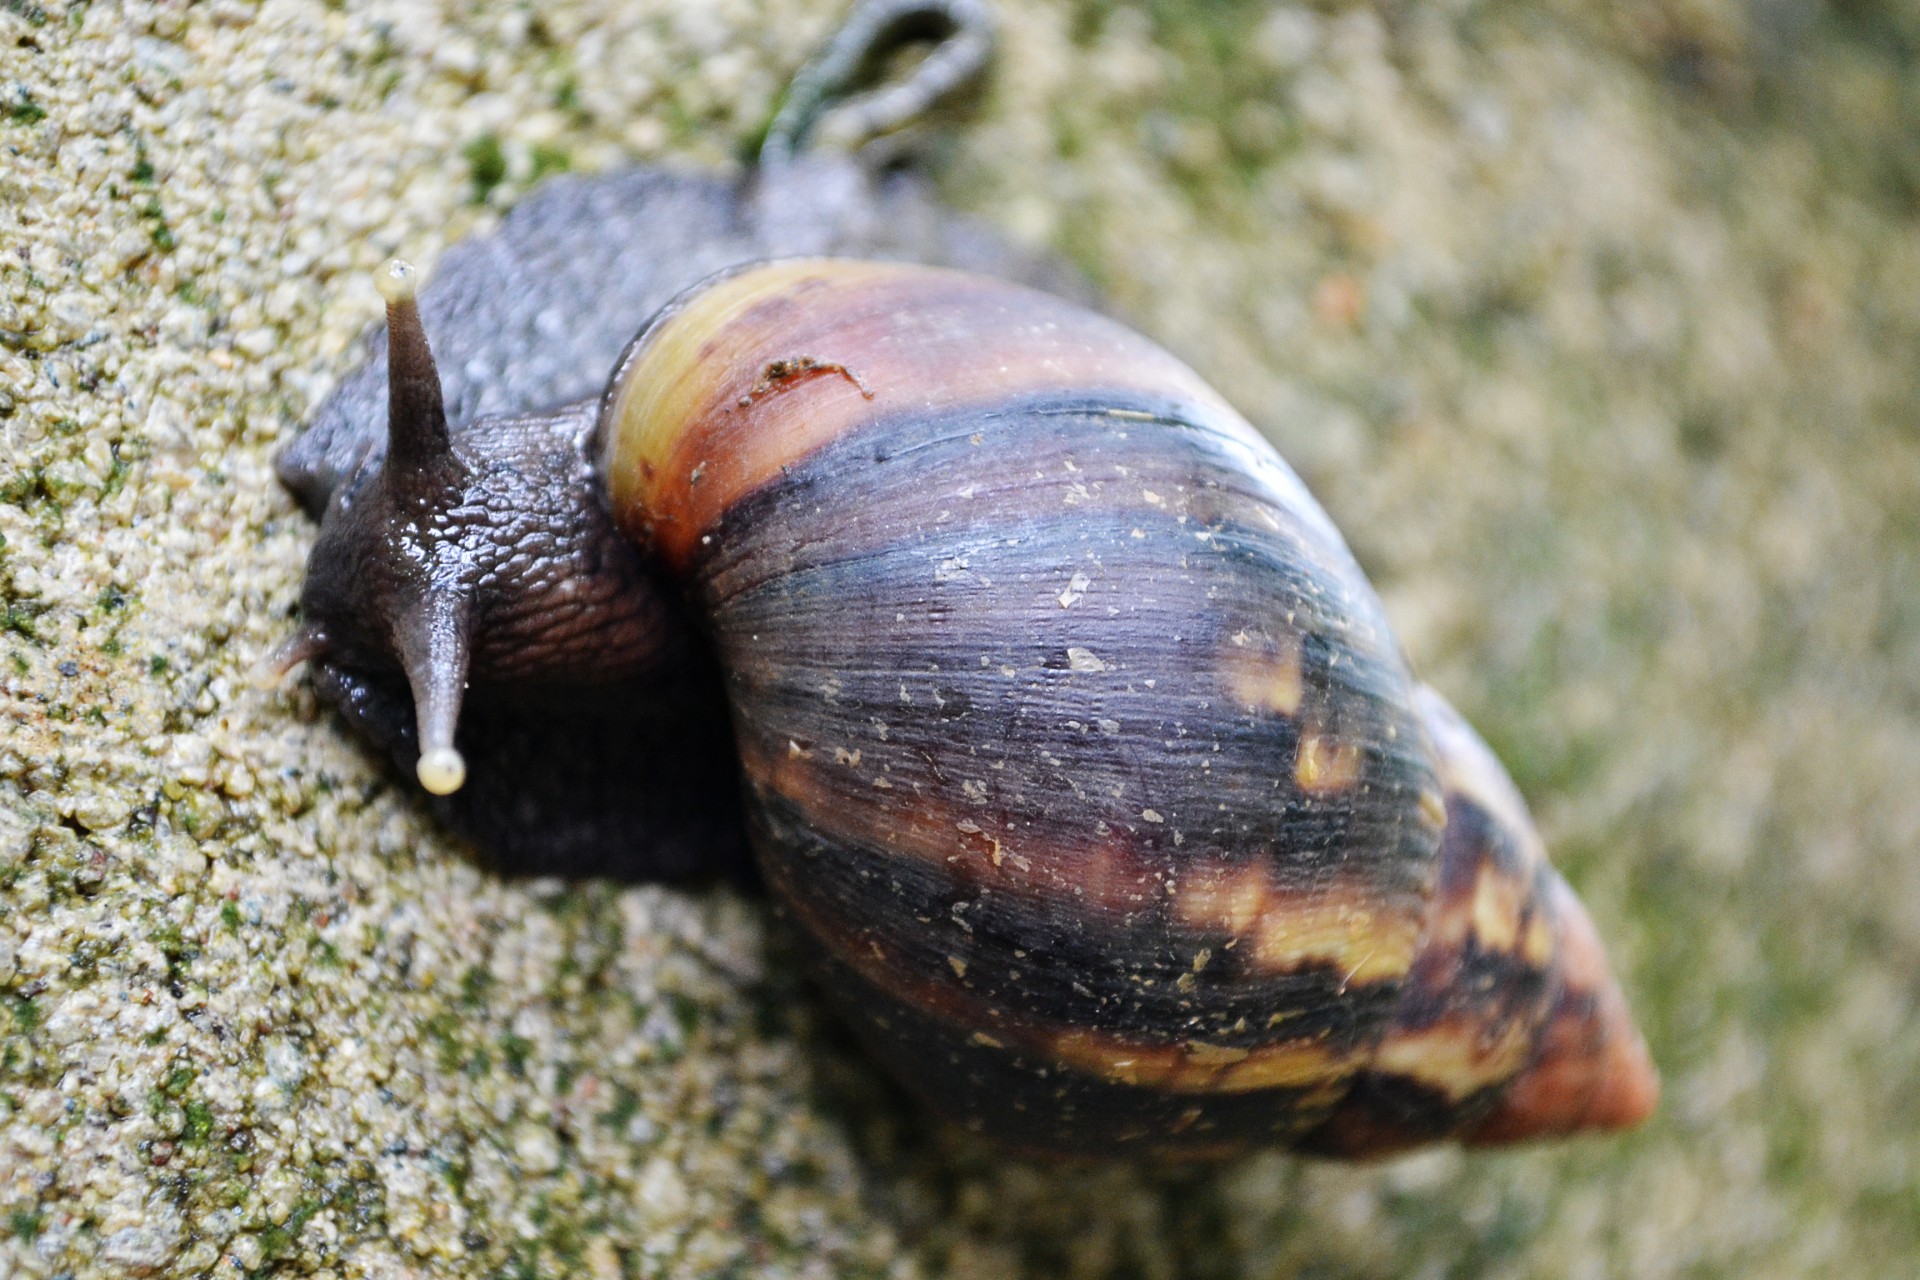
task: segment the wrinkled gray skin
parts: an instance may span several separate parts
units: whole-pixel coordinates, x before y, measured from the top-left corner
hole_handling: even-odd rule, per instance
[[[746,873],[737,773],[720,679],[678,597],[611,528],[591,459],[595,403],[624,348],[665,303],[697,281],[742,262],[825,253],[958,266],[1080,296],[1085,286],[1058,262],[1012,250],[979,224],[939,208],[916,173],[883,164],[875,140],[974,78],[991,50],[991,17],[977,0],[866,0],[796,80],[755,167],[738,177],[649,167],[549,181],[508,215],[496,233],[451,248],[419,295],[420,316],[436,362],[452,454],[430,479],[387,465],[389,404],[387,330],[369,334],[366,363],[343,380],[276,463],[281,480],[322,524],[302,598],[303,623],[328,639],[311,663],[314,688],[408,772],[420,752],[407,671],[422,601],[442,587],[458,593],[471,624],[471,667],[456,739],[469,768],[465,787],[433,805],[504,869],[540,874],[609,874],[642,879]],[[931,40],[932,50],[900,83],[864,87],[884,58],[904,43]],[[628,601],[618,627],[599,626],[574,607],[581,596]],[[867,146],[834,153],[812,143],[830,131]],[[423,554],[420,533],[440,539]]]

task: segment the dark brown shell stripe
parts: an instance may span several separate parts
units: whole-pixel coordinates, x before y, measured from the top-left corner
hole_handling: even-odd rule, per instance
[[[1158,890],[1117,867],[1077,864],[1072,881],[1045,881],[1049,868],[1021,867],[1024,836],[1004,821],[1026,809],[1047,813],[1049,855],[1101,857],[1119,841],[1152,853],[1151,866],[1194,864],[1193,903],[1220,896],[1214,860],[1286,843],[1291,855],[1271,888],[1293,894],[1338,891],[1342,878],[1360,878],[1366,899],[1424,914],[1437,823],[1408,822],[1426,795],[1438,802],[1423,732],[1400,697],[1409,684],[1363,583],[1295,554],[1288,533],[1222,522],[1197,530],[1190,517],[1151,508],[1101,512],[1048,500],[1122,457],[1141,484],[1205,491],[1213,459],[1173,431],[1110,433],[1102,415],[1020,412],[956,433],[945,419],[880,424],[827,448],[728,516],[697,564],[703,610],[726,656],[746,752],[763,782],[780,778],[827,813],[860,796],[843,822],[886,825],[889,846],[911,848],[935,838],[934,860],[971,851],[974,876],[1009,889],[1031,882],[1125,912]],[[1022,514],[984,509],[941,521],[928,499],[979,473],[970,454],[1017,435],[1032,455],[1047,456],[1046,434],[1079,438],[1078,468],[1042,483],[1021,475]],[[1248,653],[1286,648],[1285,671],[1298,688],[1288,712],[1243,696]],[[905,467],[875,461],[869,437],[908,443]],[[930,830],[926,817],[949,792],[952,822]],[[1139,742],[1156,743],[1152,765],[1141,761]],[[810,500],[830,480],[832,503]],[[778,633],[778,652],[754,640]]]
[[[1074,1114],[1113,1117],[1142,1090],[1186,1096],[1153,1142],[1214,1144],[1259,1114],[1262,1140],[1308,1127],[1326,1112],[1385,1027],[1426,913],[1439,815],[1438,791],[1406,677],[1371,594],[1343,550],[1247,478],[1239,441],[1180,420],[1168,402],[1119,392],[1024,397],[996,408],[873,422],[823,448],[726,513],[692,562],[702,605],[725,659],[741,752],[766,836],[762,861],[842,970],[838,981],[871,987],[850,1009],[890,1002],[966,1032],[907,1075],[927,1079],[934,1059],[1006,1074],[993,1099],[1039,1070],[1047,1092],[1112,1098]],[[1020,466],[980,467],[982,450],[1021,459]],[[1151,768],[1137,757],[1140,741],[1159,744]]]

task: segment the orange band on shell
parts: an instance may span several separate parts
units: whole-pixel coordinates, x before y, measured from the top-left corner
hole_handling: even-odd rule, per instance
[[[630,351],[614,381],[601,424],[603,459],[614,517],[623,529],[677,568],[734,503],[819,448],[874,419],[912,411],[939,412],[1055,390],[1127,391],[1187,401],[1199,420],[1269,451],[1254,429],[1185,365],[1151,342],[1106,318],[1053,296],[964,272],[897,264],[814,259],[773,262],[712,281],[663,315]]]

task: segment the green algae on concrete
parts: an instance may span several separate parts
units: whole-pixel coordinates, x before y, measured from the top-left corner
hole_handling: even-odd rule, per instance
[[[1894,7],[1719,3],[1005,4],[1006,49],[991,93],[940,154],[951,198],[1075,257],[1130,318],[1189,358],[1277,438],[1347,530],[1415,660],[1500,746],[1601,927],[1667,1076],[1667,1104],[1643,1134],[1496,1157],[1440,1152],[1360,1171],[1259,1156],[1215,1171],[1031,1165],[930,1128],[817,1015],[763,906],[728,893],[500,880],[481,871],[300,689],[254,693],[245,667],[289,626],[309,527],[272,483],[268,459],[352,357],[351,340],[378,311],[369,271],[398,248],[428,262],[552,171],[648,160],[728,164],[841,5],[757,0],[415,6],[217,0],[195,5],[0,4],[0,1259],[0,1275],[1292,1277],[1911,1275],[1920,1265],[1920,500],[1919,24]]]

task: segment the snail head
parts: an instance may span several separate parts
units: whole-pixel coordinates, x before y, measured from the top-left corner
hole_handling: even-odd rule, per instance
[[[259,682],[272,684],[307,659],[347,672],[402,673],[413,697],[419,782],[433,795],[460,790],[468,772],[455,735],[470,685],[565,683],[642,667],[661,646],[664,605],[632,550],[616,535],[596,499],[586,451],[598,408],[589,400],[531,416],[485,419],[450,431],[439,378],[416,301],[416,270],[395,258],[376,274],[388,324],[388,427],[384,451],[372,450],[331,498],[310,558],[301,600],[303,625],[259,664]]]

